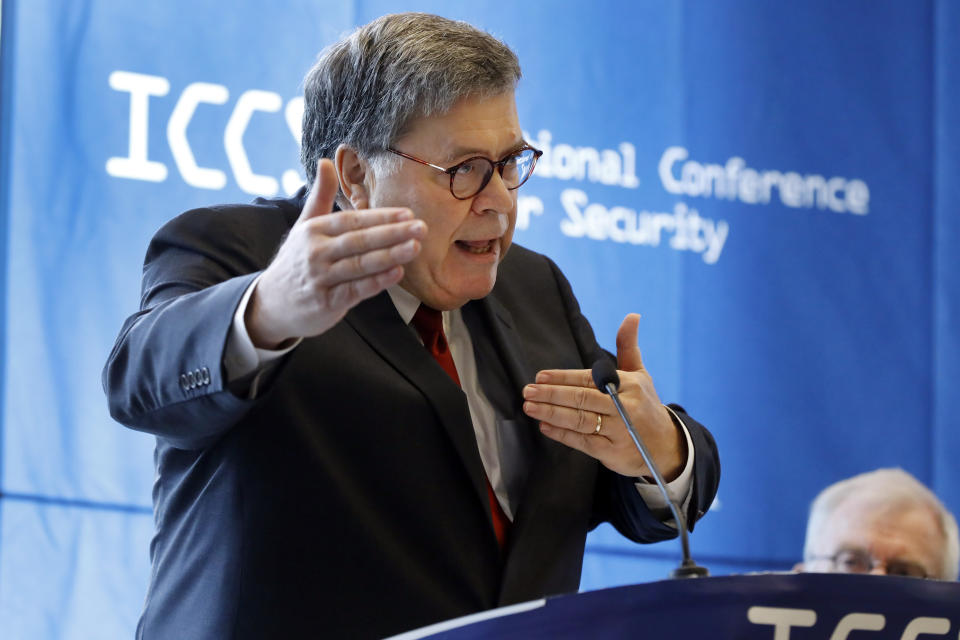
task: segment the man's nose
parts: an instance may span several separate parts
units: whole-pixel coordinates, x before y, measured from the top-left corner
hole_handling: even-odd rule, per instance
[[[872,569],[869,572],[870,575],[887,575],[887,569],[885,563],[876,563]]]
[[[477,208],[481,212],[495,211],[498,212],[506,212],[513,208],[513,198],[511,192],[506,186],[500,173],[495,170],[492,175],[489,181],[476,197],[483,200]]]

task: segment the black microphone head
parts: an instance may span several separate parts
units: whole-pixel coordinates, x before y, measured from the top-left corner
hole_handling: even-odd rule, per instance
[[[619,377],[614,363],[608,358],[602,357],[594,362],[592,369],[592,374],[593,380],[597,388],[607,394],[607,384],[612,384],[616,390],[619,386]]]

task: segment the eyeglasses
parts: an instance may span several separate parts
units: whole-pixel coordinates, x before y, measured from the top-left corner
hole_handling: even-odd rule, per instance
[[[507,190],[515,190],[525,183],[532,173],[538,159],[544,152],[525,145],[496,162],[482,156],[475,156],[448,168],[438,166],[392,148],[386,148],[389,152],[430,167],[450,175],[450,191],[455,198],[462,200],[469,199],[479,193],[487,186],[496,168]]]
[[[880,565],[884,567],[886,575],[925,578],[929,577],[925,568],[918,563],[906,560],[894,559],[884,561],[876,559],[867,551],[863,549],[844,549],[831,556],[812,556],[810,560],[826,560],[832,562],[836,571],[841,573],[864,574],[869,573]]]

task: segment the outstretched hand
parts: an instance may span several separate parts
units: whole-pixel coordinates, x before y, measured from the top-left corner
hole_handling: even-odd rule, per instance
[[[403,265],[417,256],[427,229],[424,221],[416,220],[409,209],[396,208],[332,211],[340,185],[333,163],[323,158],[318,164],[316,178],[301,214],[272,262],[263,273],[251,297],[245,316],[248,331],[255,345],[262,348],[274,348],[289,339],[319,335],[335,325],[351,308],[401,280],[404,273]]]
[[[527,385],[523,391],[525,414],[540,421],[541,432],[546,436],[597,459],[608,468],[624,476],[639,477],[650,473],[610,398],[595,387],[590,370],[545,370],[538,373],[534,384]],[[668,411],[661,403],[649,374],[644,366],[637,338],[640,315],[630,313],[623,321],[617,335],[617,362],[621,384],[619,394],[626,411],[665,479],[669,481],[680,475],[686,458],[686,442],[683,433],[673,423]]]

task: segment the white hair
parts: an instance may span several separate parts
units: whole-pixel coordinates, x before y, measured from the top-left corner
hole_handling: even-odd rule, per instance
[[[910,507],[924,506],[930,509],[936,517],[944,542],[941,557],[941,565],[938,569],[940,579],[957,580],[960,569],[960,540],[956,519],[930,490],[903,469],[897,468],[886,468],[860,474],[838,482],[821,491],[811,505],[807,526],[804,550],[804,561],[810,561],[815,554],[815,542],[831,519],[836,508],[850,496],[868,496],[887,507],[906,509]]]

